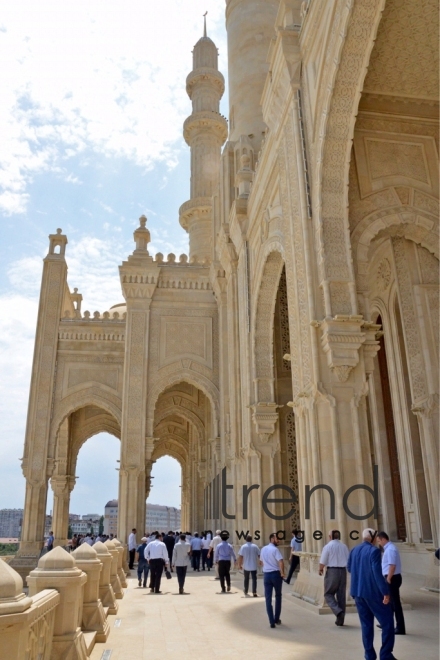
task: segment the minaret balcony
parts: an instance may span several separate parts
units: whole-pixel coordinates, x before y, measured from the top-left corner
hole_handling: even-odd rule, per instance
[[[179,210],[179,220],[182,228],[189,232],[189,224],[195,220],[210,220],[212,213],[212,197],[198,197],[184,203]]]
[[[221,72],[213,68],[203,67],[204,68],[199,68],[191,72],[186,79],[186,91],[191,100],[194,89],[197,85],[203,85],[210,84],[217,91],[220,99],[223,95],[225,90],[225,79]]]
[[[226,118],[218,112],[212,111],[202,111],[190,115],[184,123],[183,132],[184,138],[187,144],[190,146],[192,141],[195,136],[202,133],[214,135],[218,140],[220,146],[226,141],[228,134],[228,124]]]

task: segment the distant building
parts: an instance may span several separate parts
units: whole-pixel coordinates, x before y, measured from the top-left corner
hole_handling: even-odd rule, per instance
[[[104,516],[104,534],[111,535],[109,534],[117,535],[118,509],[118,500],[111,500],[105,505]]]
[[[20,538],[23,513],[23,509],[0,509],[0,537],[5,538]]]
[[[177,508],[154,504],[147,504],[146,523],[146,530],[150,532],[155,531],[170,531],[168,530],[180,531],[181,519],[181,510]]]
[[[86,534],[90,532],[93,534],[97,534],[99,530],[100,520],[101,516],[97,514],[87,515],[89,516],[82,516],[81,519],[69,519],[69,525],[73,534]]]
[[[147,504],[146,524],[145,529],[150,532],[158,530],[159,531],[180,530],[181,522],[181,510],[177,508],[154,504]],[[118,500],[110,500],[105,506],[104,523],[104,533],[117,535],[118,511]]]

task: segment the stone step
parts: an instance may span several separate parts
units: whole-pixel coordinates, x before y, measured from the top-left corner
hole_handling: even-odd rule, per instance
[[[91,632],[85,632],[83,633],[86,645],[87,652],[87,656],[90,657],[91,654],[95,644],[96,638],[96,634],[98,634],[95,631]]]

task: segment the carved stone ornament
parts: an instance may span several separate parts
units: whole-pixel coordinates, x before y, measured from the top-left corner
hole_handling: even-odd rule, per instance
[[[277,410],[280,406],[273,402],[260,402],[250,407],[253,411],[252,418],[256,428],[259,438],[262,443],[267,443],[274,432],[279,418]]]
[[[362,316],[349,316],[337,315],[334,319],[323,321],[321,326],[323,333],[321,340],[322,347],[327,357],[327,363],[330,368],[336,375],[339,382],[345,382],[347,381],[351,371],[359,362],[359,350],[366,338],[365,333],[361,332]]]
[[[379,291],[384,292],[388,287],[390,283],[391,279],[391,266],[389,260],[385,258],[381,260],[381,261],[378,267],[377,274],[377,284]]]

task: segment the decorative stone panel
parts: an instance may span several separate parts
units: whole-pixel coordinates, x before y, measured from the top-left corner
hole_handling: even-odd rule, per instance
[[[160,324],[160,357],[159,366],[162,367],[181,359],[186,358],[197,361],[211,369],[213,365],[212,346],[212,317],[187,318],[183,319],[178,316],[162,316]]]

